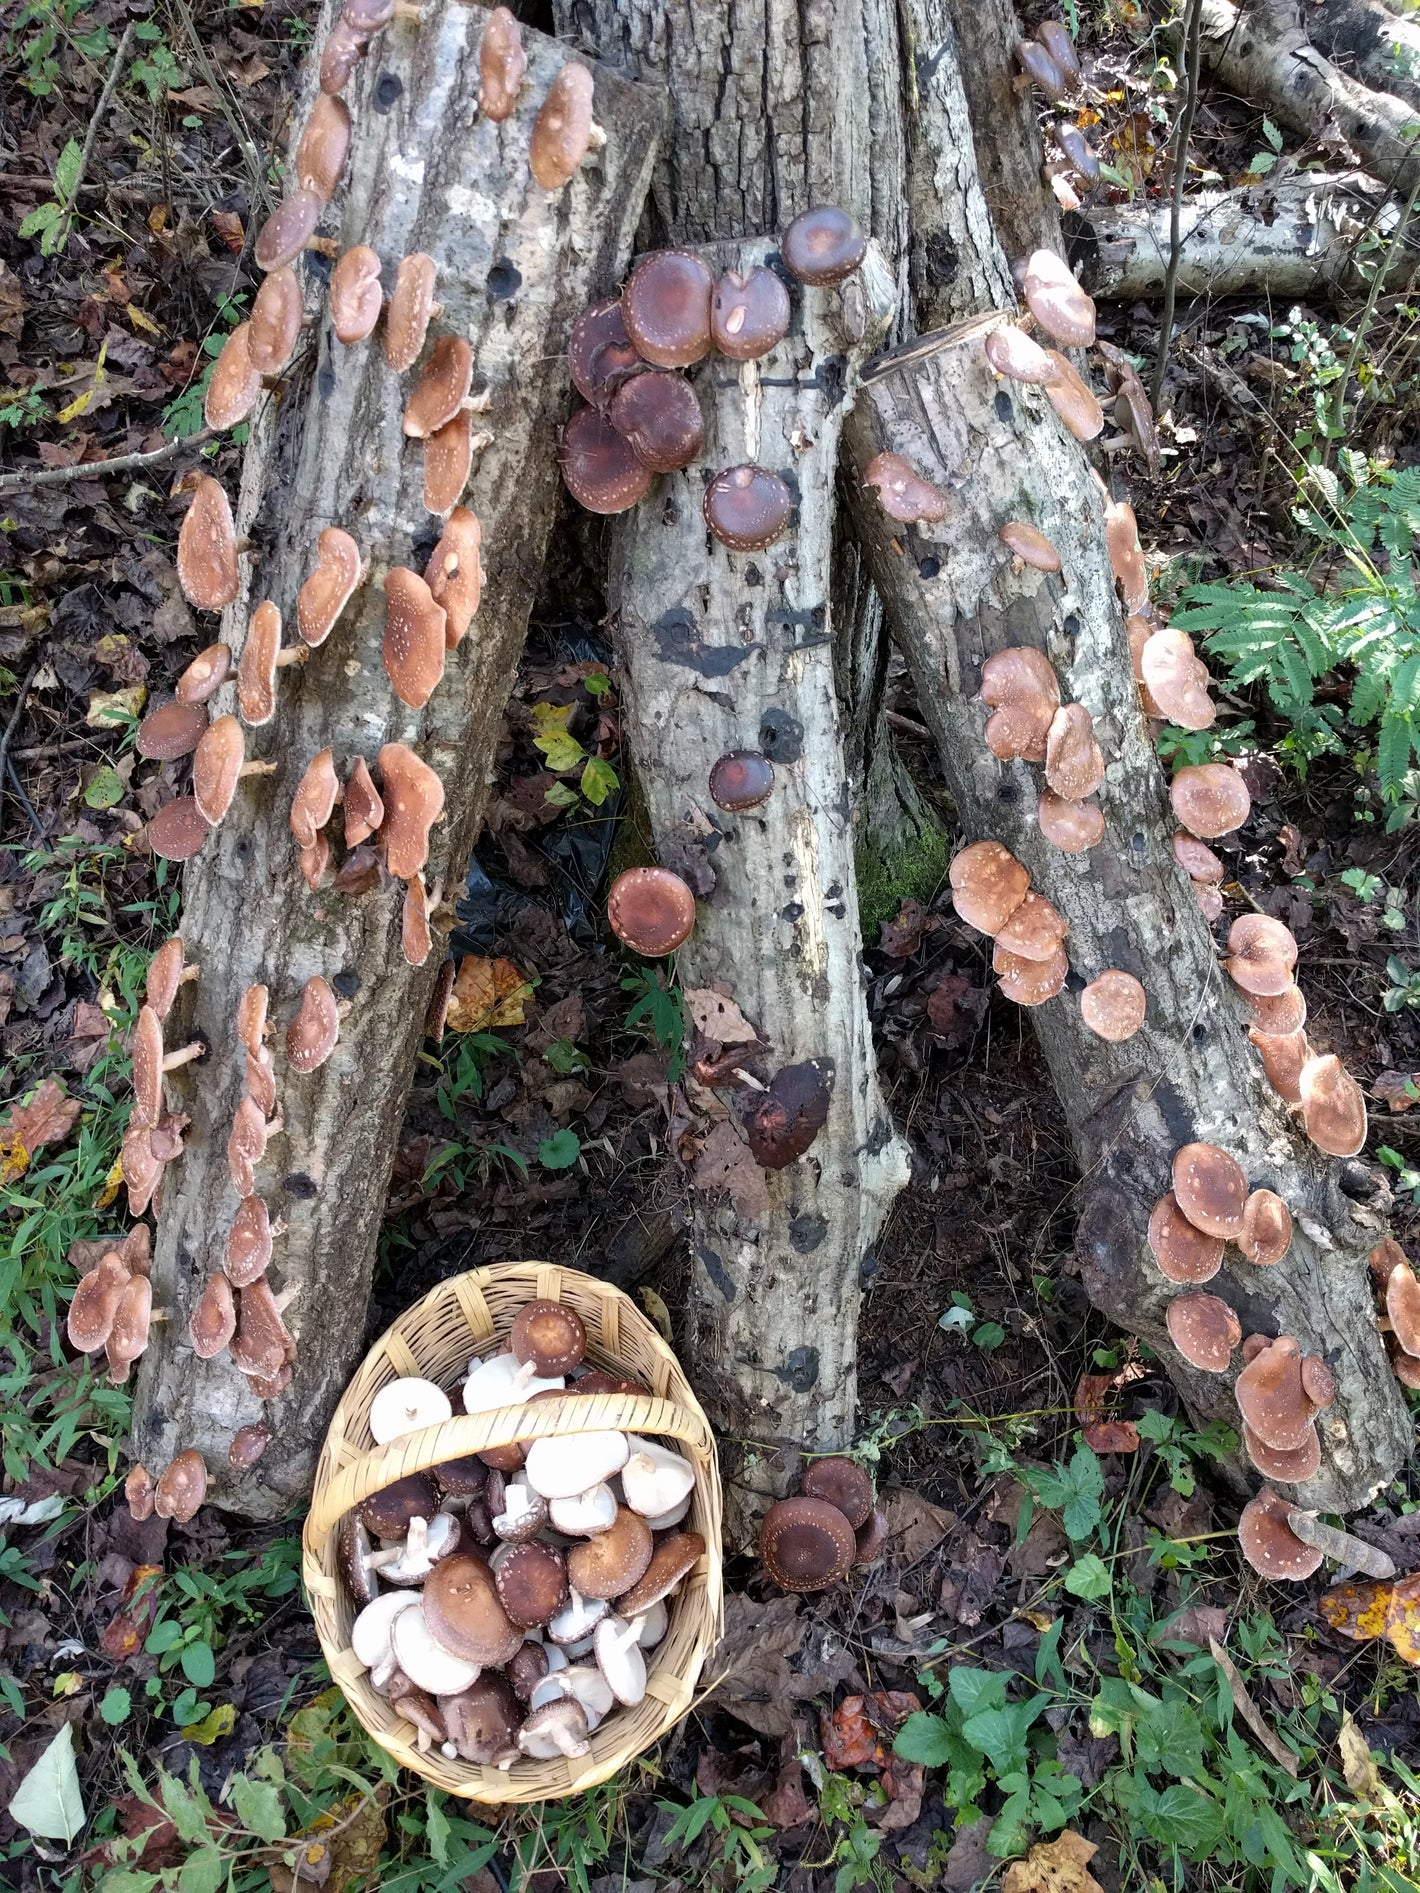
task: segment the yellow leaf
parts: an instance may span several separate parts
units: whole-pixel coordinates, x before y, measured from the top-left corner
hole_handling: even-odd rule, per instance
[[[84,1677],[76,1672],[63,1672],[56,1677],[52,1686],[52,1692],[55,1697],[71,1697],[83,1687]]]
[[[1099,1883],[1086,1869],[1098,1848],[1079,1834],[1067,1829],[1053,1841],[1033,1846],[1024,1860],[1013,1862],[1002,1878],[1002,1893],[1104,1893]]]
[[[146,686],[139,684],[122,688],[113,692],[95,692],[91,694],[86,715],[86,723],[89,727],[101,729],[118,725],[139,714],[147,701]]]
[[[556,705],[549,703],[536,703],[529,708],[529,719],[537,735],[548,735],[560,730],[564,731],[568,728],[575,705],[564,705]]]
[[[156,336],[161,336],[163,332],[162,327],[130,301],[126,306],[126,311],[132,323],[137,327]]]
[[[86,409],[93,395],[94,390],[92,386],[87,389],[72,402],[58,411],[56,418],[60,423],[67,423],[76,418]]]
[[[229,1735],[235,1724],[236,1712],[233,1704],[220,1704],[199,1722],[183,1727],[181,1733],[183,1739],[205,1746],[209,1746]]]
[[[108,1172],[102,1189],[94,1204],[95,1212],[110,1207],[117,1197],[123,1181],[122,1157],[116,1159]]]
[[[1053,1626],[1055,1619],[1047,1613],[1042,1611],[1021,1611],[1021,1616],[1043,1635]]]
[[[640,1287],[637,1292],[638,1297],[650,1318],[668,1345],[673,1345],[673,1333],[669,1311],[666,1303],[656,1291],[648,1287]]]
[[[1361,1799],[1380,1803],[1384,1796],[1384,1788],[1367,1743],[1357,1726],[1351,1713],[1346,1711],[1337,1738],[1344,1778],[1349,1788]]]
[[[29,1152],[20,1139],[4,1132],[0,1132],[0,1186],[9,1185],[22,1177],[29,1165]]]
[[[451,996],[445,1029],[455,1033],[473,1033],[501,1026],[525,1023],[524,1002],[533,990],[516,967],[506,959],[491,959],[469,956],[461,962]]]

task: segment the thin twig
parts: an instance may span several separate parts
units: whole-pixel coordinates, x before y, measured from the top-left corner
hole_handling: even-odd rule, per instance
[[[91,117],[73,186],[66,196],[64,212],[67,219],[81,185],[99,131],[108,111],[134,37],[135,23],[130,20],[124,28],[96,108]]]
[[[80,480],[140,470],[161,465],[175,458],[185,449],[199,450],[213,435],[205,429],[196,434],[171,440],[161,448],[147,452],[137,452],[97,461],[82,462],[68,467],[41,469],[32,472],[12,474],[0,479],[0,495],[69,483]]]
[[[1201,0],[1188,0],[1183,32],[1184,100],[1176,125],[1170,216],[1170,251],[1164,282],[1159,343],[1150,396],[1157,413],[1171,345],[1178,278],[1182,252],[1181,217],[1188,162],[1188,149],[1199,90],[1201,19]]]
[[[20,685],[15,706],[0,736],[0,771],[2,771],[8,756],[11,739],[23,715],[30,690],[41,666],[40,660],[36,660]]]
[[[1386,260],[1376,259],[1366,302],[1359,318],[1354,326],[1351,344],[1341,375],[1338,379],[1329,423],[1338,436],[1344,426],[1346,391],[1357,366],[1361,350],[1375,312],[1388,271],[1388,258],[1399,251],[1420,197],[1420,173],[1414,183],[1398,224],[1387,238]]]

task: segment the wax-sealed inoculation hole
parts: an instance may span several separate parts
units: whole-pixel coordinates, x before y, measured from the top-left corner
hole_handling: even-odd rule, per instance
[[[374,89],[373,100],[374,108],[381,113],[389,113],[402,94],[404,88],[403,83],[399,76],[391,72],[385,72],[378,80]]]
[[[492,300],[505,300],[511,298],[522,285],[522,276],[509,259],[500,259],[490,269],[486,282],[487,293]]]

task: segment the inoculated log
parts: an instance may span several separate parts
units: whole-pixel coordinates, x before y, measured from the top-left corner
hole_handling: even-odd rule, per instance
[[[1209,1287],[1237,1309],[1244,1332],[1289,1333],[1333,1368],[1339,1397],[1322,1416],[1323,1468],[1298,1490],[1305,1505],[1342,1512],[1363,1504],[1409,1452],[1413,1431],[1376,1330],[1365,1256],[1384,1231],[1382,1218],[1346,1192],[1375,1195],[1366,1171],[1325,1159],[1301,1141],[1267,1085],[1190,885],[1171,859],[1174,824],[1133,683],[1128,643],[1105,548],[1101,500],[1081,449],[1032,389],[996,380],[983,356],[983,336],[1005,318],[989,314],[915,342],[867,369],[844,443],[859,472],[883,449],[899,453],[949,497],[944,522],[903,532],[884,516],[873,491],[857,488],[853,513],[893,629],[907,657],[966,839],[997,838],[1030,870],[1034,886],[1067,917],[1071,984],[1032,1015],[1073,1134],[1081,1173],[1077,1255],[1094,1304],[1159,1351],[1195,1418],[1238,1420],[1230,1380],[1190,1368],[1170,1342],[1162,1315],[1173,1288],[1154,1266],[1144,1237],[1151,1207],[1168,1190],[1173,1153],[1195,1139],[1233,1151],[1254,1183],[1274,1188],[1292,1208],[1296,1237],[1286,1261],[1266,1269],[1232,1257]],[[1085,855],[1065,855],[1046,843],[1035,821],[1040,771],[992,758],[983,737],[986,710],[976,697],[983,661],[999,648],[1038,646],[1057,669],[1063,698],[1087,705],[1106,761],[1104,840]],[[1122,1043],[1107,1043],[1085,1027],[1076,990],[1111,967],[1135,975],[1149,995],[1144,1028]],[[1033,523],[1060,551],[1064,574],[1053,578],[1014,560],[996,534],[1011,519]]]
[[[1342,70],[1376,91],[1392,94],[1420,108],[1420,26],[1415,19],[1372,0],[1309,0],[1305,16],[1308,33],[1315,47]]]
[[[917,85],[931,93],[941,67],[956,68],[946,82],[964,91],[968,114],[955,126],[957,137],[969,132],[975,155],[975,169],[1000,243],[1013,263],[1041,247],[1060,250],[1059,213],[1053,197],[1042,181],[1043,147],[1039,120],[1041,93],[1024,83],[1013,49],[1026,32],[1011,0],[904,0],[913,28]],[[963,167],[948,188],[964,192],[972,181],[972,167]],[[939,133],[945,149],[950,147],[954,129],[950,119],[942,121]],[[924,322],[944,320],[942,311],[924,312]],[[973,259],[963,250],[960,265],[968,268]],[[952,314],[963,313],[959,299]]]
[[[401,890],[389,881],[355,898],[305,886],[287,819],[295,786],[313,755],[330,747],[342,778],[357,755],[373,766],[385,742],[408,743],[439,773],[446,799],[426,878],[455,891],[481,819],[496,730],[520,651],[556,500],[556,426],[566,408],[565,344],[578,309],[619,281],[646,190],[663,101],[653,92],[598,68],[593,110],[607,137],[562,191],[544,192],[528,173],[529,130],[569,48],[527,31],[528,78],[515,113],[501,124],[480,116],[478,50],[486,16],[481,9],[433,0],[419,21],[394,20],[348,89],[355,128],[348,175],[329,220],[343,249],[362,241],[381,255],[387,291],[400,257],[421,248],[436,260],[441,311],[429,332],[469,338],[483,447],[464,498],[482,520],[486,581],[480,611],[423,712],[396,700],[382,664],[385,570],[399,564],[422,571],[442,524],[423,507],[421,446],[401,433],[409,385],[385,366],[380,337],[346,348],[333,339],[318,271],[306,278],[314,324],[304,366],[254,424],[237,516],[253,543],[241,596],[224,617],[224,636],[239,649],[258,600],[275,600],[294,640],[295,602],[322,527],[346,527],[371,565],[363,588],[306,666],[282,671],[276,720],[250,735],[254,751],[277,762],[276,774],[242,789],[235,808],[185,872],[183,933],[202,978],[183,992],[181,1025],[205,1036],[211,1055],[171,1084],[192,1122],[183,1159],[169,1171],[153,1271],[157,1298],[172,1317],[142,1364],[134,1426],[136,1455],[158,1469],[180,1448],[198,1447],[212,1472],[215,1501],[254,1516],[280,1516],[306,1486],[327,1418],[364,1343],[367,1297],[391,1164],[438,958],[412,968],[401,954]],[[275,1284],[298,1291],[286,1317],[299,1342],[292,1388],[265,1408],[226,1354],[198,1361],[186,1341],[188,1317],[208,1272],[219,1267],[237,1203],[224,1149],[243,1081],[234,1030],[242,990],[257,981],[270,987],[282,1131],[256,1178],[274,1219],[285,1222],[270,1269]],[[287,1068],[280,1040],[306,980],[321,974],[349,1004],[332,1057],[305,1077]],[[266,1415],[275,1437],[253,1471],[232,1472],[226,1454],[235,1430]]]

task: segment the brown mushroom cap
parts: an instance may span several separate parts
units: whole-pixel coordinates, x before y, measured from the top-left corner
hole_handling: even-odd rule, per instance
[[[1086,441],[1095,438],[1104,426],[1103,408],[1090,387],[1065,356],[1054,350],[1045,350],[1054,371],[1050,381],[1045,384],[1044,393],[1067,429],[1077,440]]]
[[[590,70],[578,62],[569,60],[555,76],[534,122],[529,143],[529,168],[538,186],[549,192],[563,189],[580,167],[592,143],[594,79]]]
[[[264,1200],[254,1192],[241,1198],[224,1252],[223,1269],[234,1287],[247,1287],[264,1274],[271,1258],[273,1237],[268,1208]]]
[[[763,804],[773,791],[775,780],[773,766],[768,757],[757,751],[735,751],[720,757],[711,768],[708,780],[709,793],[716,806],[731,812],[741,812]]]
[[[702,257],[688,250],[668,249],[651,253],[636,266],[623,288],[621,301],[624,325],[631,344],[643,360],[665,368],[686,367],[703,358],[711,349],[711,300],[716,286],[712,272]]]
[[[237,597],[240,584],[235,528],[226,493],[220,483],[209,475],[199,475],[179,531],[176,566],[180,587],[189,603],[202,610],[219,611]]]
[[[1287,1483],[1296,1483],[1313,1477],[1320,1467],[1322,1455],[1320,1437],[1315,1426],[1310,1427],[1301,1446],[1288,1450],[1267,1446],[1244,1421],[1241,1436],[1250,1463],[1267,1479]]]
[[[266,1035],[269,992],[265,984],[253,984],[246,988],[239,1003],[237,1017],[237,1041],[252,1055],[261,1055]]]
[[[866,241],[854,218],[837,206],[825,205],[808,209],[795,218],[784,231],[781,240],[781,253],[785,266],[797,280],[811,286],[830,286],[841,282],[859,266],[866,252]]]
[[[271,600],[264,600],[250,616],[238,666],[237,683],[238,708],[242,720],[250,727],[260,727],[270,722],[275,715],[277,659],[281,648],[282,622],[280,612]]]
[[[846,1577],[856,1558],[856,1541],[851,1523],[835,1505],[813,1496],[798,1496],[779,1501],[770,1507],[762,1522],[758,1545],[760,1561],[770,1579],[783,1589],[800,1592],[823,1590]]]
[[[1081,77],[1081,66],[1069,29],[1064,22],[1053,18],[1046,18],[1035,27],[1036,38],[1049,54],[1062,74],[1073,80]]]
[[[1393,1265],[1386,1281],[1386,1310],[1398,1346],[1409,1356],[1420,1356],[1420,1283],[1408,1261],[1402,1259]]]
[[[1195,731],[1211,727],[1216,717],[1216,708],[1209,691],[1209,674],[1206,666],[1198,657],[1192,640],[1186,633],[1167,627],[1154,631],[1144,643],[1140,660],[1143,680],[1160,711],[1175,725]]]
[[[469,1662],[490,1666],[506,1663],[523,1643],[522,1629],[511,1621],[503,1607],[492,1572],[483,1558],[458,1552],[437,1562],[425,1583],[422,1604],[425,1621],[439,1643]]]
[[[232,1284],[223,1272],[215,1272],[209,1275],[205,1288],[194,1309],[189,1324],[189,1337],[194,1353],[201,1359],[213,1358],[224,1350],[234,1334],[236,1325],[236,1307]]]
[[[477,515],[463,506],[454,507],[425,570],[424,579],[434,603],[445,610],[445,638],[448,649],[455,649],[462,640],[480,605],[483,574],[481,559],[481,525]]]
[[[403,743],[384,744],[379,754],[378,763],[386,816],[379,832],[386,852],[386,864],[390,875],[407,880],[423,870],[428,858],[429,831],[444,809],[443,785],[436,773]]]
[[[1238,1408],[1244,1420],[1264,1443],[1283,1450],[1295,1450],[1303,1445],[1317,1409],[1303,1386],[1300,1350],[1293,1336],[1280,1336],[1255,1355],[1240,1372],[1234,1390]]]
[[[1196,836],[1213,839],[1239,829],[1248,818],[1251,800],[1246,783],[1236,768],[1226,762],[1184,766],[1175,773],[1170,788],[1170,800],[1175,816],[1185,829]]]
[[[868,1522],[876,1501],[872,1478],[863,1467],[851,1459],[839,1455],[810,1461],[801,1480],[801,1490],[807,1496],[826,1501],[843,1514],[856,1531]]]
[[[253,1193],[255,1186],[255,1168],[263,1159],[270,1134],[265,1114],[257,1100],[248,1095],[240,1100],[234,1112],[227,1144],[229,1172],[238,1195],[244,1197]]]
[[[334,265],[329,286],[329,304],[336,339],[343,344],[352,345],[367,338],[375,327],[383,306],[380,259],[373,249],[365,245],[356,245],[343,253]]]
[[[970,844],[954,855],[948,872],[956,913],[968,925],[993,938],[1025,898],[1030,888],[1030,874],[1002,844],[991,839]]]
[[[1192,880],[1209,884],[1221,883],[1225,875],[1224,865],[1217,855],[1202,842],[1184,831],[1177,831],[1173,837],[1172,850],[1175,861]]]
[[[187,1523],[196,1515],[205,1497],[207,1485],[207,1471],[201,1455],[196,1449],[186,1449],[177,1455],[156,1482],[154,1509],[158,1516],[168,1518],[180,1523]]]
[[[512,115],[525,79],[528,61],[523,45],[521,23],[506,6],[498,6],[488,15],[480,45],[480,109],[485,117],[500,123]]]
[[[276,1377],[295,1357],[295,1340],[285,1325],[279,1304],[268,1279],[264,1277],[238,1291],[237,1329],[230,1345],[231,1355],[239,1370],[252,1377]]]
[[[1298,954],[1297,942],[1287,927],[1267,914],[1248,913],[1234,921],[1229,931],[1228,941],[1230,957],[1224,960],[1225,967],[1234,983],[1250,994],[1278,997],[1293,984],[1292,973]]]
[[[1364,1093],[1334,1054],[1314,1056],[1303,1066],[1298,1080],[1304,1127],[1311,1142],[1326,1153],[1339,1157],[1356,1156],[1365,1145],[1368,1126]]]
[[[242,726],[236,716],[229,713],[216,719],[204,734],[194,754],[192,778],[193,796],[200,814],[212,826],[219,825],[229,810],[245,765],[245,739]]]
[[[1088,800],[1073,802],[1067,801],[1052,790],[1046,790],[1039,798],[1037,817],[1042,835],[1065,853],[1085,852],[1102,841],[1105,830],[1104,817],[1098,805]]]
[[[1236,1238],[1237,1246],[1246,1257],[1257,1266],[1270,1266],[1283,1261],[1290,1247],[1292,1235],[1292,1217],[1283,1199],[1270,1189],[1252,1191],[1245,1202],[1241,1229]]]
[[[125,1480],[124,1491],[130,1514],[138,1522],[143,1522],[154,1515],[156,1484],[146,1467],[140,1463],[132,1467]]]
[[[1221,1238],[1204,1233],[1185,1217],[1171,1190],[1155,1204],[1148,1226],[1148,1245],[1161,1271],[1169,1280],[1183,1284],[1200,1284],[1216,1276],[1221,1266],[1225,1245]]]
[[[606,409],[608,419],[627,441],[636,457],[653,472],[670,472],[687,466],[700,451],[705,434],[699,400],[686,378],[673,372],[650,371],[626,379],[613,395]]]
[[[474,442],[471,411],[462,409],[428,437],[423,449],[423,493],[426,510],[441,515],[450,511],[462,496],[470,475]]]
[[[312,191],[323,202],[329,201],[336,190],[348,155],[352,125],[349,109],[339,96],[321,93],[315,100],[295,152],[293,167],[298,185]]]
[[[439,430],[456,416],[469,393],[472,376],[473,359],[471,344],[461,336],[445,334],[437,337],[406,405],[403,420],[403,431],[407,437],[424,439]]]
[[[1239,1520],[1239,1545],[1248,1563],[1265,1578],[1284,1581],[1302,1581],[1314,1574],[1324,1559],[1321,1550],[1304,1544],[1291,1529],[1287,1519],[1293,1504],[1270,1487],[1266,1485],[1244,1509]]]
[[[205,648],[188,665],[181,674],[175,687],[176,700],[185,704],[201,704],[209,700],[226,680],[232,668],[232,651],[226,643],[218,642]]]
[[[1023,1007],[1034,1007],[1057,995],[1063,987],[1069,972],[1068,958],[1063,948],[1058,948],[1048,960],[1034,960],[1009,952],[998,944],[993,947],[992,964],[1003,997]]]
[[[1065,75],[1045,47],[1032,40],[1017,40],[1014,49],[1015,55],[1025,73],[1049,101],[1057,102],[1063,99],[1070,88]]]
[[[143,720],[137,732],[136,746],[140,755],[149,759],[172,760],[190,754],[196,749],[209,725],[209,716],[202,704],[175,700],[149,713]]]
[[[1398,1264],[1407,1260],[1404,1249],[1393,1237],[1385,1237],[1369,1252],[1368,1263],[1373,1274],[1382,1283],[1387,1281],[1393,1268]]]
[[[1111,969],[1101,974],[1084,988],[1080,995],[1081,1015],[1088,1029],[1109,1042],[1121,1042],[1130,1038],[1142,1027],[1146,1016],[1147,998],[1145,988],[1137,978],[1121,970]]]
[[[761,466],[743,465],[722,470],[706,487],[702,508],[705,523],[715,538],[733,551],[753,551],[765,549],[783,534],[793,513],[793,500],[789,488],[777,474]]]
[[[413,1517],[430,1518],[438,1507],[438,1495],[432,1476],[422,1471],[405,1475],[366,1498],[357,1508],[359,1521],[379,1537],[389,1539],[404,1536]]]
[[[317,560],[314,570],[301,586],[297,598],[297,627],[303,642],[312,647],[322,645],[360,583],[362,563],[358,545],[349,533],[336,527],[322,529],[317,542]]]
[[[1313,1406],[1320,1410],[1334,1404],[1337,1391],[1335,1379],[1330,1369],[1320,1356],[1304,1355],[1301,1360],[1300,1370],[1303,1389]]]
[[[938,523],[946,517],[948,499],[937,487],[923,476],[902,455],[886,451],[874,455],[862,473],[863,486],[876,489],[883,509],[889,517],[901,523]]]
[[[994,936],[1001,952],[1034,961],[1049,961],[1054,958],[1067,931],[1067,921],[1051,903],[1032,889],[1013,910]]]
[[[1005,523],[998,530],[998,536],[1011,552],[1025,564],[1048,574],[1060,573],[1062,566],[1060,554],[1051,541],[1035,527],[1027,522],[1013,520]]]
[[[1235,1311],[1219,1297],[1203,1292],[1174,1297],[1168,1304],[1165,1319],[1170,1336],[1178,1350],[1189,1363],[1204,1371],[1221,1374],[1227,1372],[1232,1351],[1241,1341],[1241,1324]]]
[[[400,261],[386,316],[384,351],[387,364],[395,373],[402,373],[412,366],[422,350],[435,299],[436,267],[433,258],[422,252],[413,252]]]
[[[133,1274],[122,1291],[105,1347],[110,1384],[121,1385],[126,1382],[132,1362],[140,1357],[148,1345],[152,1312],[152,1284],[146,1276]],[[125,1170],[128,1164],[125,1151]]]
[[[1050,354],[1023,330],[1010,323],[989,331],[985,339],[984,351],[991,367],[999,375],[1032,385],[1043,385],[1055,378],[1056,368]]]
[[[628,375],[638,373],[645,365],[627,334],[620,296],[589,305],[574,323],[568,342],[569,369],[574,386],[588,403],[602,407]]]
[[[750,1154],[762,1168],[777,1170],[792,1164],[809,1149],[826,1122],[832,1096],[833,1068],[822,1060],[804,1060],[783,1066],[776,1072],[745,1125]]]
[[[653,475],[599,408],[589,406],[575,411],[563,431],[558,460],[564,482],[575,500],[587,510],[604,516],[627,511],[641,500],[649,490]]]
[[[1030,256],[1025,266],[1024,293],[1026,303],[1037,323],[1056,340],[1070,347],[1087,347],[1095,341],[1096,315],[1094,302],[1080,286],[1066,263],[1051,251],[1039,249]]]
[[[148,1129],[157,1124],[163,1109],[163,1038],[159,1016],[152,1006],[146,1004],[139,1009],[131,1041],[132,1078],[134,1103],[131,1120]]]
[[[329,820],[340,794],[340,787],[331,749],[324,749],[313,757],[303,773],[294,796],[289,817],[291,831],[299,847],[310,848],[315,844],[317,832]]]
[[[1301,1073],[1312,1054],[1305,1032],[1279,1033],[1264,1033],[1254,1026],[1249,1028],[1248,1037],[1260,1053],[1265,1073],[1274,1091],[1289,1105],[1298,1105],[1301,1101]]]
[[[693,1532],[672,1532],[662,1537],[655,1547],[650,1564],[640,1581],[618,1599],[618,1609],[623,1618],[630,1621],[670,1594],[693,1569],[706,1552],[706,1541],[700,1533]]]
[[[608,894],[607,919],[615,935],[644,957],[660,957],[675,951],[690,936],[696,917],[694,894],[686,882],[669,870],[657,867],[628,869],[617,877]]]
[[[1052,719],[1047,736],[1045,775],[1050,788],[1066,801],[1082,801],[1096,792],[1104,781],[1104,762],[1095,736],[1090,712],[1083,704],[1073,703],[1061,706]]]
[[[340,19],[332,28],[322,48],[319,69],[320,88],[324,93],[337,94],[343,90],[358,64],[365,56],[371,36]]]
[[[262,392],[262,375],[251,359],[249,349],[250,321],[240,324],[229,334],[216,361],[204,398],[204,422],[212,431],[224,431],[235,426],[247,417]]]
[[[179,935],[173,935],[155,953],[148,966],[145,983],[145,996],[149,1006],[159,1021],[166,1019],[183,978],[185,953],[184,944]]]
[[[1246,1176],[1237,1160],[1217,1146],[1197,1141],[1181,1147],[1174,1157],[1172,1169],[1174,1193],[1179,1208],[1194,1226],[1206,1234],[1234,1241],[1242,1231],[1248,1191]]]
[[[188,796],[178,798],[164,806],[148,825],[146,833],[149,846],[155,855],[171,861],[184,861],[196,854],[206,841],[210,828],[201,815],[193,798]]]
[[[94,1352],[105,1344],[112,1330],[120,1301],[130,1279],[130,1269],[117,1249],[103,1255],[95,1267],[84,1274],[75,1289],[66,1318],[66,1331],[71,1344],[83,1353]]]
[[[338,1040],[340,1017],[334,992],[322,976],[313,976],[304,986],[300,1005],[287,1030],[285,1044],[288,1062],[294,1071],[304,1074],[315,1070],[328,1059]]]
[[[267,1422],[253,1422],[240,1427],[233,1437],[228,1450],[228,1462],[233,1469],[241,1471],[250,1470],[260,1459],[274,1436],[273,1428]]]
[[[363,757],[357,757],[351,769],[343,797],[344,842],[348,850],[356,847],[376,832],[384,819],[384,806]]]
[[[412,708],[422,709],[443,677],[447,650],[445,610],[434,601],[430,588],[419,574],[399,566],[390,568],[385,579],[386,617],[383,645],[383,662],[397,697]]]
[[[1281,1036],[1301,1032],[1307,1018],[1306,1000],[1298,987],[1292,983],[1280,994],[1275,996],[1245,995],[1254,1020],[1254,1028],[1259,1034]]]
[[[787,289],[773,270],[755,265],[746,274],[732,269],[723,272],[714,287],[710,311],[712,344],[719,353],[733,360],[759,359],[778,343],[788,331],[792,308]]]
[[[292,265],[316,230],[324,205],[321,195],[307,187],[298,187],[266,220],[257,236],[254,255],[258,270],[273,271]]]
[[[550,1300],[536,1300],[525,1305],[514,1319],[509,1338],[509,1347],[519,1364],[533,1362],[539,1378],[552,1378],[566,1375],[584,1360],[587,1343],[585,1326],[574,1310],[562,1303]]]
[[[463,1760],[486,1766],[498,1765],[506,1756],[522,1721],[513,1688],[505,1676],[492,1672],[481,1675],[476,1683],[458,1695],[441,1700],[440,1706],[445,1726],[446,1738]],[[537,1644],[523,1644],[522,1649],[541,1649]]]
[[[985,740],[992,753],[1002,759],[1020,758],[1033,762],[1045,761],[1049,729],[1060,704],[1058,681],[1046,655],[1033,647],[1009,647],[992,654],[983,664],[980,693],[982,700],[995,711],[986,723]]]
[[[278,375],[286,368],[294,351],[304,315],[303,301],[299,282],[293,269],[288,266],[270,272],[263,278],[252,304],[247,346],[250,363],[264,376]]]
[[[566,1572],[571,1588],[584,1598],[617,1599],[639,1582],[650,1566],[654,1545],[652,1533],[644,1517],[624,1505],[618,1505],[613,1526],[570,1548]]]
[[[567,1596],[567,1570],[561,1555],[547,1544],[531,1541],[514,1545],[500,1559],[495,1579],[498,1597],[509,1619],[520,1627],[531,1628],[543,1625],[559,1610]]]
[[[1394,1344],[1390,1351],[1390,1359],[1393,1372],[1401,1384],[1413,1390],[1420,1391],[1420,1359],[1416,1359]]]
[[[1111,501],[1106,504],[1104,516],[1107,548],[1113,573],[1118,581],[1126,612],[1132,614],[1147,613],[1149,606],[1148,572],[1139,540],[1136,514],[1127,502]],[[1150,640],[1145,639],[1139,653],[1138,670],[1143,677],[1143,654]],[[1145,676],[1143,692],[1147,700],[1152,696]]]

